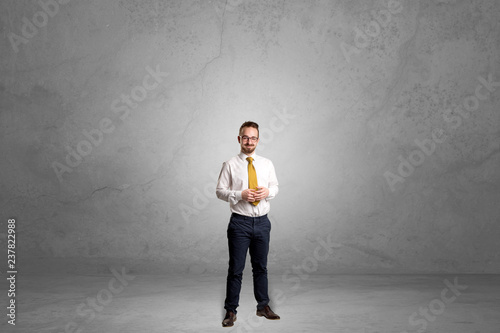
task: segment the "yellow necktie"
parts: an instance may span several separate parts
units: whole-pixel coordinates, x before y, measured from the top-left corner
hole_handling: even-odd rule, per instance
[[[253,162],[253,158],[252,157],[248,157],[245,159],[249,162],[248,167],[248,188],[257,190],[258,182],[255,168],[252,162]],[[259,201],[255,201],[251,203],[256,206],[257,204],[258,206]]]

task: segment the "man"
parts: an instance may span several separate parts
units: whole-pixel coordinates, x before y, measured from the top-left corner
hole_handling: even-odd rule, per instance
[[[268,319],[274,320],[281,319],[269,307],[267,268],[267,262],[271,225],[267,215],[270,209],[269,201],[278,194],[278,183],[273,165],[271,161],[254,153],[259,140],[259,131],[258,126],[255,122],[247,121],[240,126],[238,140],[242,151],[238,155],[223,163],[222,169],[219,176],[216,192],[218,198],[230,203],[231,216],[227,231],[229,254],[229,266],[227,278],[225,305],[226,314],[222,323],[222,327],[231,327],[236,320],[236,316],[243,273],[247,251],[250,252],[253,276],[254,294],[257,304],[256,316],[263,316]]]

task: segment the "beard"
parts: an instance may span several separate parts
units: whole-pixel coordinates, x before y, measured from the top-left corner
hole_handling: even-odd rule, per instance
[[[242,152],[246,154],[251,154],[255,151],[256,147],[255,145],[251,146],[242,146]]]

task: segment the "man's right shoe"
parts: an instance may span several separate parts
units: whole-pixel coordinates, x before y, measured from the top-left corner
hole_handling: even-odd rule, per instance
[[[224,319],[222,323],[222,326],[225,327],[232,327],[237,319],[236,315],[235,313],[231,311],[227,311]]]

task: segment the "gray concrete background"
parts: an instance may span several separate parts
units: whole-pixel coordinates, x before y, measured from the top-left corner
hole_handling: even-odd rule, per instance
[[[358,1],[200,1],[100,1],[1,1],[0,6],[0,93],[1,245],[5,249],[8,217],[17,219],[18,267],[23,273],[60,272],[77,273],[108,272],[108,265],[125,266],[132,272],[200,272],[225,271],[227,264],[226,228],[229,217],[228,204],[215,198],[215,181],[223,161],[238,153],[237,131],[242,122],[252,119],[261,125],[261,142],[257,153],[274,160],[281,189],[271,208],[272,231],[270,265],[274,271],[285,271],[301,266],[305,271],[325,273],[500,273],[498,242],[500,235],[500,83],[500,3],[493,0],[469,1]]]

